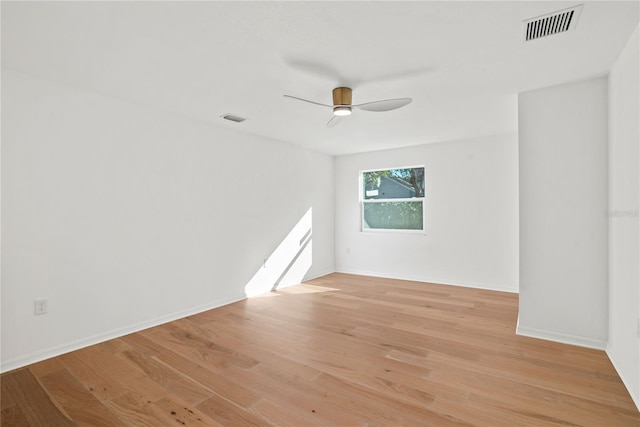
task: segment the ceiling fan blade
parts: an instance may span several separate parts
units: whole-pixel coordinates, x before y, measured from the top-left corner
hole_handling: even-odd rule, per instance
[[[393,110],[404,106],[412,102],[412,98],[399,98],[397,99],[393,99],[377,101],[370,102],[357,105],[353,105],[352,108],[357,108],[362,110],[369,111],[380,112]]]
[[[329,128],[335,127],[337,125],[341,122],[341,117],[339,116],[334,115],[327,123],[326,126]]]
[[[293,96],[289,95],[283,95],[284,97],[298,100],[309,103],[325,107],[333,108],[333,106],[331,105],[324,104],[309,100]]]

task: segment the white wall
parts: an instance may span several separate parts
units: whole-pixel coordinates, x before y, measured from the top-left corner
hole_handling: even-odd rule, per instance
[[[336,270],[344,272],[433,282],[518,292],[517,138],[514,134],[435,144],[337,157],[335,163],[336,207]],[[426,207],[426,234],[405,234],[360,232],[359,172],[364,170],[425,165]]]
[[[639,32],[638,27],[612,69],[609,78],[609,337],[607,352],[639,408],[640,404],[640,341],[638,333],[640,318],[640,278],[639,265],[640,261],[638,216],[640,192],[639,157],[640,132],[639,128],[640,116],[639,99],[640,91],[639,78],[640,74],[639,63]]]
[[[308,231],[309,211],[313,226],[312,241],[300,259],[313,260],[306,278],[334,271],[333,212],[333,158],[284,144],[189,120],[164,112],[154,111],[123,101],[37,79],[9,70],[2,70],[2,367],[3,371],[85,345],[245,297],[245,288],[292,229],[299,230],[298,243]],[[34,317],[34,299],[48,298],[49,314]],[[273,283],[253,284],[252,291],[269,289]]]
[[[522,334],[604,349],[607,340],[608,322],[607,220],[605,216],[607,202],[607,78],[599,78],[519,94],[520,274],[520,308],[518,332]]]

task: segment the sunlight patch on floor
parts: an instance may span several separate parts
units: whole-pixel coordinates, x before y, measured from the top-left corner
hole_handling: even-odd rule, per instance
[[[337,291],[340,289],[307,284],[303,283],[303,284],[292,286],[256,296],[256,297],[260,298],[264,298],[275,297],[285,295],[295,295],[310,294],[328,292]]]

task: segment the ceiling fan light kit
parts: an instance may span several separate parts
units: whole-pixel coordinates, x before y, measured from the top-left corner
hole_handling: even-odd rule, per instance
[[[345,106],[335,106],[333,109],[333,114],[336,116],[347,116],[351,114],[351,107]]]
[[[381,112],[393,110],[409,104],[412,100],[411,98],[401,98],[376,101],[353,105],[352,102],[352,89],[347,87],[339,87],[334,89],[332,93],[333,101],[333,105],[328,105],[313,101],[289,95],[284,95],[285,97],[325,107],[329,107],[333,109],[334,116],[327,124],[328,127],[334,127],[339,121],[334,118],[351,115],[353,109],[359,109],[367,111]]]

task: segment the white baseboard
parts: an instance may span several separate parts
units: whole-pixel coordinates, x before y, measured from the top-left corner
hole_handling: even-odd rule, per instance
[[[36,352],[16,358],[0,362],[0,373],[6,372],[16,369],[73,351],[133,333],[169,322],[193,315],[246,299],[248,297],[244,295],[225,299],[217,300],[206,304],[170,314],[162,316],[130,326],[95,335]],[[304,278],[304,282],[310,280],[335,272],[332,270],[315,273]]]
[[[138,323],[134,325],[91,336],[16,358],[5,361],[3,360],[0,366],[0,373],[4,373],[16,369],[73,351],[123,336],[156,326],[216,308],[246,299],[246,296],[242,296],[219,300],[214,301],[203,305]]]
[[[326,270],[318,272],[314,272],[314,274],[304,276],[303,281],[304,282],[316,279],[336,272],[336,271],[332,269],[330,270]]]
[[[409,275],[393,275],[379,272],[348,269],[340,269],[335,272],[375,277],[422,282],[438,284],[487,290],[511,293],[518,293],[517,290],[501,288],[489,285],[466,282],[449,283],[449,282],[438,280],[432,280],[427,277],[421,277]]]
[[[608,342],[606,349],[606,353],[613,365],[626,388],[639,411],[640,411],[640,388],[639,390],[640,384],[632,382],[631,377],[625,370],[622,364],[618,363],[615,355],[617,354],[614,347]]]
[[[605,351],[607,343],[605,340],[600,340],[584,337],[550,331],[542,330],[534,328],[524,327],[519,323],[519,317],[516,329],[517,335],[540,339],[572,345]]]

